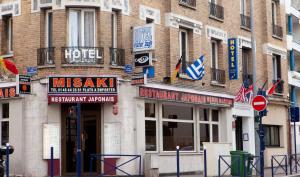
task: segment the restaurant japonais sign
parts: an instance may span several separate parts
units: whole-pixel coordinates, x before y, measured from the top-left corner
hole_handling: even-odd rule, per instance
[[[233,99],[213,96],[190,93],[177,91],[160,89],[156,88],[143,87],[139,87],[139,97],[151,99],[161,100],[168,101],[182,102],[196,104],[205,104],[209,105],[214,104],[212,105],[228,106],[232,106],[233,104]]]
[[[113,102],[113,103],[117,102],[117,77],[106,77],[90,76],[92,77],[86,76],[49,76],[48,93],[48,99],[49,103],[76,103],[81,102],[86,103],[109,102]]]

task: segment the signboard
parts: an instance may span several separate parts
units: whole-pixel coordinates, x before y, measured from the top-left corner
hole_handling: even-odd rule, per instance
[[[290,110],[291,122],[299,122],[300,121],[299,116],[299,107],[290,107]]]
[[[77,102],[85,103],[90,103],[109,102],[113,103],[117,102],[117,77],[91,76],[49,76],[48,89],[48,103],[79,103]]]
[[[257,111],[261,111],[265,110],[267,105],[267,101],[265,97],[261,95],[257,95],[257,96],[253,98],[252,105],[253,109]]]
[[[128,64],[126,64],[124,68],[124,72],[128,74],[131,74],[133,71],[133,66]]]
[[[26,75],[17,75],[17,93],[20,94],[31,94],[31,77]]]
[[[233,99],[229,98],[220,97],[205,95],[193,93],[184,92],[178,91],[161,89],[157,88],[145,87],[139,87],[139,97],[143,98],[159,100],[176,102],[180,102],[196,104],[213,105],[223,106],[227,107],[229,106],[233,106]]]
[[[54,159],[59,159],[60,157],[60,144],[59,146],[60,140],[60,129],[59,124],[54,124],[54,123],[52,124],[43,124],[43,159],[50,159],[51,157],[51,147],[53,147],[53,155]]]
[[[149,24],[142,26],[134,27],[133,32],[133,52],[143,51],[154,50],[155,48],[155,35],[154,24]]]
[[[237,39],[235,38],[232,38],[228,39],[228,55],[229,77],[230,80],[237,80],[238,78],[238,54]]]
[[[120,133],[121,128],[120,123],[104,123],[104,154],[120,154],[121,152],[121,131]]]
[[[96,63],[101,60],[103,59],[103,48],[99,47],[63,47],[62,50],[65,61],[66,61],[69,63]]]
[[[9,86],[11,87],[6,87],[0,88],[0,99],[4,99],[17,97],[18,96],[16,90],[17,92],[16,87],[17,86]]]
[[[138,75],[133,75],[131,81],[131,85],[142,85],[147,83],[147,78],[146,74],[142,74]]]
[[[27,70],[27,74],[30,75],[36,75],[37,73],[37,67],[28,67],[26,68]]]
[[[151,58],[150,53],[141,53],[139,54],[135,54],[134,56],[135,66],[138,67],[143,67],[148,66],[152,64],[151,62]]]

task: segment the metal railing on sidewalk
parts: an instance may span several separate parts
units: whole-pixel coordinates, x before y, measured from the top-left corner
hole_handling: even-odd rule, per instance
[[[287,155],[273,155],[271,158],[271,163],[272,177],[275,177],[273,176],[283,174],[288,175],[288,166],[287,159],[288,159]]]

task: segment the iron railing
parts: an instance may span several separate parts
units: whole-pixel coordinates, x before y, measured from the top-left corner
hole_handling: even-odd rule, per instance
[[[37,49],[37,62],[38,66],[52,65],[55,64],[55,47],[50,47],[46,48],[41,48]]]
[[[211,68],[211,80],[217,82],[219,84],[225,84],[225,79],[226,81],[225,74],[225,70],[215,69],[217,68]]]
[[[213,3],[209,3],[210,7],[210,16],[215,17],[215,18],[223,20],[224,18],[224,7],[221,6]]]
[[[125,49],[115,48],[110,48],[110,62],[112,66],[125,66]]]
[[[81,47],[77,46],[79,47],[63,47],[61,48],[62,64],[84,64],[88,65],[99,64],[104,64],[103,53],[103,48],[101,47]]]
[[[242,74],[243,78],[243,83],[247,83],[245,84],[249,85],[253,84],[253,75],[252,74],[244,73]]]
[[[283,32],[282,27],[274,24],[272,26],[273,31],[273,35],[277,37],[282,38],[283,36]]]
[[[196,0],[179,0],[179,4],[186,6],[195,8],[196,6]]]
[[[284,82],[282,79],[277,85],[275,89],[275,93],[277,93],[282,94],[284,90]],[[273,84],[277,82],[279,80],[273,80]]]
[[[243,14],[240,14],[241,20],[241,26],[249,29],[251,28],[251,22],[250,17]]]

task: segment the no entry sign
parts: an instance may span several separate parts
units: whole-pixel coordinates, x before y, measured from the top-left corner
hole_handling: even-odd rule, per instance
[[[255,96],[252,102],[252,106],[254,110],[259,111],[264,111],[262,110],[266,109],[267,103],[267,101],[265,97],[261,95],[257,95],[256,98]]]

